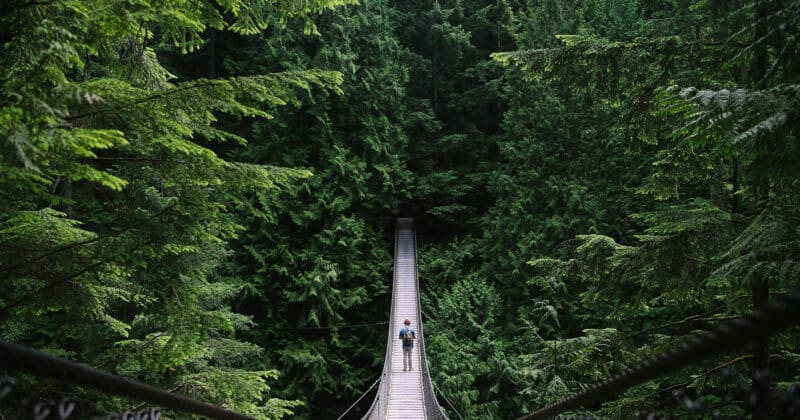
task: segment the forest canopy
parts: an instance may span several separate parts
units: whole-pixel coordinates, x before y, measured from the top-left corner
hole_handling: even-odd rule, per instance
[[[800,114],[800,0],[178,0],[6,0],[0,12],[0,338],[260,418],[329,418],[339,416],[380,375],[391,294],[393,222],[397,214],[414,217],[418,232],[422,308],[431,378],[454,407],[444,406],[450,417],[514,419],[673,347],[684,338],[762,306],[800,284]],[[585,416],[632,417],[639,411],[687,417],[673,390],[726,418],[779,416],[781,395],[800,380],[800,331],[796,328],[627,390],[619,397],[570,413]],[[18,388],[31,395],[75,395],[85,413],[119,413],[140,403],[23,375]],[[730,398],[732,382],[749,383],[768,370],[770,385],[757,404]],[[2,402],[0,417],[18,414]],[[368,400],[350,414],[362,416]]]

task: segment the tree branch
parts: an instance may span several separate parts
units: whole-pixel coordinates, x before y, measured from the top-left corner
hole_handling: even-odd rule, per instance
[[[673,322],[657,326],[644,330],[629,334],[624,336],[623,339],[627,339],[668,327],[679,325],[694,321],[703,320],[707,316],[724,309],[724,306],[719,306],[715,308],[706,312],[689,316],[680,321]]]
[[[207,80],[201,83],[192,84],[189,86],[183,86],[160,93],[144,97],[128,103],[121,104],[119,109],[125,109],[125,108],[155,100],[167,98],[172,95],[183,92],[206,87],[211,87],[219,85],[223,82],[222,81],[216,80]],[[111,112],[118,109],[107,108],[76,115],[65,117],[64,120],[68,121],[72,121],[95,116]]]
[[[118,236],[128,231],[144,225],[145,223],[162,215],[176,206],[175,202],[155,214],[150,216],[143,222],[128,226],[116,232],[104,235],[101,235],[91,239],[83,241],[71,243],[44,253],[38,256],[16,264],[10,267],[0,269],[0,273],[12,271],[24,266],[61,252],[80,246],[89,244],[108,238]]]
[[[5,13],[11,11],[19,11],[28,8],[32,7],[52,4],[58,2],[59,0],[42,1],[38,1],[34,0],[35,1],[30,1],[26,3],[6,5],[0,8],[0,13]]]
[[[84,274],[111,261],[109,260],[104,260],[90,265],[74,273],[50,283],[40,288],[28,293],[22,297],[17,299],[0,309],[0,315],[4,315],[11,309],[18,306],[24,302],[41,293],[54,288]]]
[[[628,405],[635,404],[663,393],[669,391],[688,386],[698,378],[704,377],[731,365],[751,358],[751,355],[743,355],[713,368],[707,371],[702,373],[692,380],[676,384],[650,394],[627,403]]]
[[[168,163],[189,164],[189,162],[180,160],[168,159],[155,159],[149,158],[127,157],[96,157],[92,158],[82,159],[84,161],[125,161],[138,162],[161,163]]]

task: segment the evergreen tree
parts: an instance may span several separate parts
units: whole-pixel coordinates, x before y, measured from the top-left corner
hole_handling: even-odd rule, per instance
[[[239,37],[220,38],[220,49],[233,51],[223,59],[227,73],[236,74],[251,71],[290,71],[311,66],[335,71],[343,76],[342,94],[334,96],[308,95],[294,112],[271,121],[260,121],[237,129],[252,133],[251,145],[245,150],[232,152],[236,159],[261,164],[306,168],[314,176],[278,192],[263,190],[254,195],[246,214],[247,233],[237,240],[234,258],[228,269],[233,277],[250,279],[247,291],[239,298],[239,305],[254,317],[259,327],[251,333],[250,340],[266,348],[265,359],[284,374],[279,383],[284,397],[304,400],[306,408],[296,413],[302,417],[337,416],[372,382],[380,370],[386,326],[377,320],[387,320],[391,273],[390,235],[393,223],[390,206],[410,194],[411,174],[406,167],[408,110],[404,99],[409,70],[402,64],[409,53],[395,40],[396,15],[386,1],[364,1],[361,5],[344,7],[314,19],[320,35],[307,38],[299,25],[274,26],[270,34],[237,50],[225,46],[241,45]]]
[[[0,331],[2,337],[262,418],[337,416],[372,383],[383,361],[390,282],[393,217],[398,213],[416,217],[426,341],[432,379],[462,415],[478,418],[512,418],[536,409],[674,346],[682,338],[757,307],[800,282],[797,130],[800,1],[578,0],[361,0],[28,1],[10,0],[0,5]],[[798,382],[798,335],[794,331],[756,342],[749,354],[728,354],[630,389],[619,398],[572,413],[624,417],[642,410],[683,416],[664,396],[676,388],[731,417],[777,415],[767,397],[752,407],[723,400],[727,387],[713,373],[732,366],[742,380],[770,367],[774,386],[754,390],[760,398]],[[87,411],[119,411],[129,403],[83,390],[69,390],[88,403]],[[66,386],[24,378],[22,389],[43,394],[62,391]]]
[[[186,52],[200,47],[206,28],[225,29],[248,35],[264,29],[268,20],[287,19],[333,7],[342,1],[316,1],[303,3],[197,2],[87,2],[70,0],[57,2],[14,2],[2,5],[2,103],[0,107],[0,135],[2,142],[0,233],[3,285],[0,327],[3,337],[261,417],[276,418],[290,413],[297,402],[272,398],[268,382],[278,375],[274,369],[250,364],[264,349],[236,338],[253,325],[250,317],[231,312],[228,303],[242,288],[241,280],[218,277],[218,265],[230,256],[225,244],[243,229],[230,210],[244,203],[250,191],[271,190],[307,176],[307,171],[232,162],[222,159],[206,145],[215,142],[245,142],[244,138],[215,126],[218,114],[238,118],[271,118],[277,107],[298,100],[298,93],[320,87],[336,91],[342,79],[338,73],[303,70],[223,79],[178,81],[160,64],[156,49],[172,46]],[[119,401],[101,398],[97,405],[99,409],[123,411]]]
[[[723,6],[713,3],[696,6],[677,3],[641,6],[646,19],[639,25],[642,37],[626,43],[590,36],[563,36],[564,47],[528,51],[500,56],[539,74],[587,87],[574,77],[575,68],[598,75],[589,78],[589,89],[624,102],[622,131],[643,143],[633,145],[640,153],[649,151],[651,166],[636,193],[659,200],[631,215],[633,221],[644,229],[633,246],[620,245],[613,237],[597,235],[579,236],[569,259],[538,258],[530,263],[537,269],[533,279],[544,295],[538,299],[543,308],[568,296],[579,296],[578,307],[592,307],[592,312],[561,306],[549,330],[565,330],[564,319],[581,328],[605,326],[614,327],[600,335],[594,330],[584,330],[582,339],[587,343],[611,343],[621,350],[637,348],[636,357],[658,353],[694,329],[748,310],[748,297],[761,304],[767,299],[762,283],[772,284],[782,290],[797,284],[794,257],[784,252],[797,246],[777,231],[793,231],[794,210],[785,210],[782,194],[773,194],[768,186],[783,182],[783,159],[795,159],[792,148],[754,146],[758,144],[781,144],[790,129],[782,117],[796,111],[796,105],[787,97],[782,107],[773,107],[789,79],[779,76],[781,68],[791,68],[793,59],[778,54],[770,63],[765,51],[790,49],[787,39],[763,28],[770,20],[793,33],[797,28],[792,5],[781,6],[768,2]],[[736,365],[746,373],[745,358],[726,357],[687,372],[677,373],[629,391],[618,401],[607,404],[605,414],[631,413],[644,407],[663,410],[659,395],[678,381],[693,385],[705,401],[716,401],[721,390],[709,374],[723,366]],[[563,360],[568,364],[580,363],[580,370],[535,370],[532,381],[541,381],[540,377],[560,378],[561,383],[587,380],[587,354],[578,350]],[[571,345],[569,336],[553,341],[541,340],[541,350],[529,357],[534,363],[549,350]],[[768,352],[763,342],[755,347],[753,371],[766,367]],[[742,407],[725,406],[727,415],[742,416]],[[780,370],[775,373],[780,380],[795,380],[794,374]],[[788,351],[792,343],[778,338],[778,351]],[[754,415],[767,416],[767,406],[752,407]],[[671,85],[701,84],[711,89],[681,88]],[[629,358],[623,354],[607,354],[598,360]],[[773,68],[773,76],[752,67]],[[757,93],[746,90],[754,84],[764,89]],[[766,247],[765,237],[780,245]],[[742,25],[752,12],[752,23]],[[758,164],[769,160],[769,169]]]

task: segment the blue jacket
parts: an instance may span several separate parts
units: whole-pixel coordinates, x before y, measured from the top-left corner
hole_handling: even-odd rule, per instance
[[[407,328],[401,328],[400,332],[399,333],[399,338],[402,340],[406,331],[410,332],[411,336],[415,338],[416,334],[414,329],[409,328],[405,327]],[[412,348],[413,346],[413,340],[411,343],[407,345],[407,344],[403,343],[403,348]]]

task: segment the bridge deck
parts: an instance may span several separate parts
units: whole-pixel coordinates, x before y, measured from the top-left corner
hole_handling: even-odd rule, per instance
[[[393,333],[397,340],[393,350],[387,415],[387,419],[424,419],[422,377],[421,378],[419,346],[416,342],[412,352],[412,371],[403,372],[403,356],[399,333],[405,319],[410,319],[412,328],[417,331],[418,341],[422,339],[417,318],[418,309],[414,235],[412,226],[401,226],[397,230],[396,271],[395,315],[393,319]]]
[[[412,420],[416,419],[437,420],[448,420],[447,416],[439,405],[435,395],[425,355],[425,336],[422,326],[422,317],[419,305],[419,282],[417,278],[417,240],[414,230],[414,220],[409,218],[397,218],[394,257],[394,279],[392,293],[392,305],[386,349],[386,359],[383,364],[383,371],[380,386],[371,407],[363,419],[374,420],[395,419]],[[411,320],[411,326],[417,333],[411,357],[412,371],[403,372],[403,347],[399,335],[405,319]]]
[[[436,399],[425,356],[424,334],[419,303],[417,271],[416,240],[413,218],[398,218],[396,227],[393,296],[386,355],[381,382],[374,401],[364,418],[371,420],[396,419],[411,420],[416,419],[439,420],[449,420]],[[404,327],[404,319],[409,319],[417,337],[412,352],[412,370],[404,372],[402,344],[399,337],[399,330]]]

